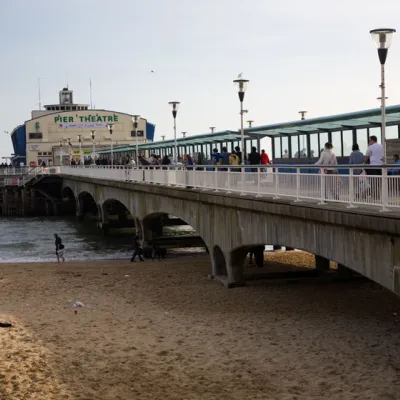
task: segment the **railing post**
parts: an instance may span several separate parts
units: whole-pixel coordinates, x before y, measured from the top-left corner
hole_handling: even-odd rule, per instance
[[[279,198],[278,193],[279,195],[279,170],[276,166],[274,173],[275,183],[275,194],[274,199],[278,199]]]
[[[257,193],[256,197],[261,197],[260,191],[261,185],[260,186],[261,176],[261,169],[259,166],[257,172]]]
[[[295,202],[300,202],[300,168],[298,167],[296,167],[296,198]]]
[[[324,171],[325,170],[321,169],[320,174],[321,178],[320,179],[320,200],[319,204],[324,205],[322,204],[326,204],[325,201],[325,192],[326,194],[325,187],[326,183],[325,180],[325,176]]]
[[[382,167],[382,173],[381,177],[378,177],[378,179],[382,179],[381,186],[381,194],[382,208],[382,212],[388,211],[388,180],[387,169],[386,167]]]
[[[218,171],[218,167],[216,165],[214,168],[214,191],[217,192],[218,192],[218,174],[217,176]]]
[[[227,179],[227,185],[228,189],[227,193],[231,193],[230,188],[231,190],[231,170],[229,166],[227,169],[228,178]]]
[[[354,201],[354,175],[353,173],[354,171],[352,167],[350,167],[349,170],[349,204],[347,208],[355,208]]]

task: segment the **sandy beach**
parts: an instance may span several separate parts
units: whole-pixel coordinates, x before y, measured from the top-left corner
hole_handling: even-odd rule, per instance
[[[312,282],[294,285],[253,282],[245,287],[228,290],[205,278],[210,271],[208,256],[190,256],[158,262],[131,263],[122,261],[87,263],[9,264],[0,264],[0,321],[11,321],[15,326],[11,328],[0,328],[0,399],[58,399],[104,400],[159,399],[239,399],[400,399],[400,299],[368,281],[345,283]],[[292,262],[312,264],[312,258],[291,252]],[[286,262],[282,253],[267,255],[270,264]],[[83,308],[71,307],[76,299],[84,304]]]

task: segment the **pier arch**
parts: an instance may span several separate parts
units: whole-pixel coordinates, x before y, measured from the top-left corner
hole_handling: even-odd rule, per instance
[[[185,249],[183,248],[205,248],[208,254],[208,248],[204,239],[194,227],[178,216],[173,215],[162,212],[156,212],[146,215],[140,222],[140,237],[143,243],[145,251],[145,255],[151,253],[153,246],[159,247]]]
[[[93,196],[89,193],[85,191],[79,193],[77,200],[77,213],[78,217],[83,218],[86,214],[90,214],[93,216],[99,216],[99,212],[97,204]]]

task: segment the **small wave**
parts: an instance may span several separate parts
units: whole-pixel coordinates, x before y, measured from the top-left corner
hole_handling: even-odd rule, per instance
[[[36,246],[34,243],[28,242],[15,242],[13,243],[0,243],[0,250],[3,249],[21,249],[19,250],[31,249],[35,247]]]

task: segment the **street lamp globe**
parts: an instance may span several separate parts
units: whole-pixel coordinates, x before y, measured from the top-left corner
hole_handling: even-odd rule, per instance
[[[178,109],[180,105],[180,102],[176,101],[172,101],[168,103],[170,104],[168,105],[170,105],[172,110],[173,118],[176,118]]]
[[[244,79],[240,78],[233,81],[235,85],[238,92],[239,98],[242,103],[244,99],[244,95],[246,91],[248,86],[249,80]]]
[[[370,31],[371,36],[374,44],[378,51],[379,58],[382,65],[385,64],[386,59],[388,50],[390,48],[394,34],[396,33],[396,30],[391,28],[382,28],[376,29]]]
[[[91,130],[90,132],[91,136],[91,139],[94,140],[95,140],[95,136],[96,132],[95,130]]]

